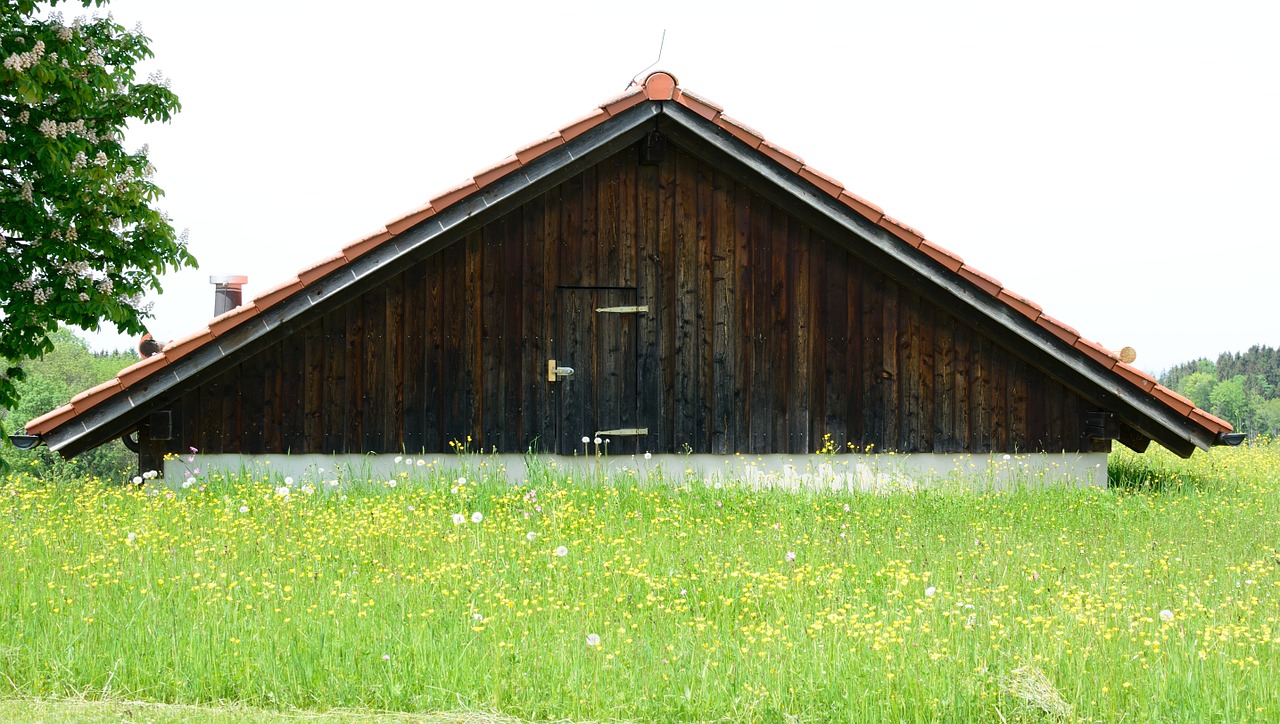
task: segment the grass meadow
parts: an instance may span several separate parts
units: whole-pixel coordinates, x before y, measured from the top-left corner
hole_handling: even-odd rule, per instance
[[[521,487],[478,474],[477,459],[461,456],[454,471],[407,466],[396,478],[334,487],[326,481],[205,477],[186,490],[85,481],[52,483],[14,474],[0,483],[0,708],[29,713],[60,700],[261,707],[261,711],[467,713],[499,719],[797,721],[1280,721],[1280,444],[1265,442],[1178,459],[1161,451],[1111,455],[1112,488],[1025,488],[982,494],[950,488],[883,494],[794,493],[625,474],[606,480],[577,480],[545,470]]]

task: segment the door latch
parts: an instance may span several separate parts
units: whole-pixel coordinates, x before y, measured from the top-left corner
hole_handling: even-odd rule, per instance
[[[565,379],[571,378],[574,374],[574,368],[566,366],[557,366],[556,360],[552,359],[547,362],[547,378],[549,382],[556,382]]]

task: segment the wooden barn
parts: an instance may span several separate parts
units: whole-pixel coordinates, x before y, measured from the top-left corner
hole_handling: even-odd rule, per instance
[[[452,440],[497,453],[583,454],[583,438],[608,438],[607,454],[796,455],[815,452],[828,434],[842,452],[961,456],[1106,453],[1113,439],[1141,452],[1152,439],[1182,456],[1222,442],[1230,427],[949,252],[678,84],[670,74],[658,72],[583,117],[272,289],[229,311],[28,425],[26,432],[67,457],[122,436],[136,437],[141,469],[161,468],[163,456],[196,447],[206,456],[421,454],[450,452]]]

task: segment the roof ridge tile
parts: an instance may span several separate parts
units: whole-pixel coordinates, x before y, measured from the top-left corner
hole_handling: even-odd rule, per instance
[[[676,88],[674,101],[712,122],[723,112],[723,108],[707,99],[693,92],[680,88]]]
[[[598,106],[610,116],[614,116],[646,100],[643,87],[637,84],[633,84],[623,93],[609,99]]]
[[[846,188],[839,196],[840,201],[873,223],[878,225],[884,216],[884,211],[877,205],[851,192]]]
[[[161,367],[168,366],[169,358],[161,352],[145,358],[119,371],[116,376],[122,387],[128,389],[140,380],[146,377]]]
[[[384,228],[393,236],[400,234],[434,215],[438,210],[429,202],[396,219],[391,220],[387,222]]]
[[[72,397],[70,403],[75,409],[78,415],[90,409],[100,402],[124,390],[118,378],[112,378]]]
[[[345,258],[350,262],[366,254],[395,236],[384,227],[377,232],[371,233],[343,247],[342,251]]]
[[[918,248],[920,244],[925,238],[923,233],[896,219],[883,213],[877,224],[910,245],[914,248]]]
[[[448,207],[454,203],[478,191],[479,187],[473,178],[469,178],[461,183],[451,188],[445,190],[432,197],[429,201],[430,206],[435,209],[443,209]]]
[[[23,428],[27,434],[40,435],[47,431],[55,428],[75,417],[77,413],[75,409],[70,403],[66,403],[46,413],[28,421]]]
[[[926,239],[921,241],[919,249],[931,258],[952,272],[958,272],[964,265],[964,261],[960,256],[941,246],[929,240]]]
[[[678,87],[678,82],[673,75],[665,71],[658,70],[651,73],[646,77],[642,85],[646,96],[649,100],[660,101],[674,100]]]
[[[844,190],[844,186],[841,182],[826,174],[808,165],[803,165],[799,171],[799,175],[832,197],[838,199]]]
[[[722,114],[716,118],[717,125],[729,132],[753,150],[758,149],[764,138],[762,134],[751,127],[729,116]]]
[[[766,139],[764,139],[757,150],[763,153],[767,156],[786,168],[793,173],[798,174],[805,165],[803,160],[797,155]]]
[[[999,291],[1004,287],[998,280],[966,263],[958,270],[959,275],[990,295],[998,298]]]

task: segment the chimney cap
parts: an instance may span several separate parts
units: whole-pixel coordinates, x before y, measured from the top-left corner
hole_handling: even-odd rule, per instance
[[[211,275],[209,279],[211,284],[223,286],[242,286],[248,282],[248,277],[243,275]]]

